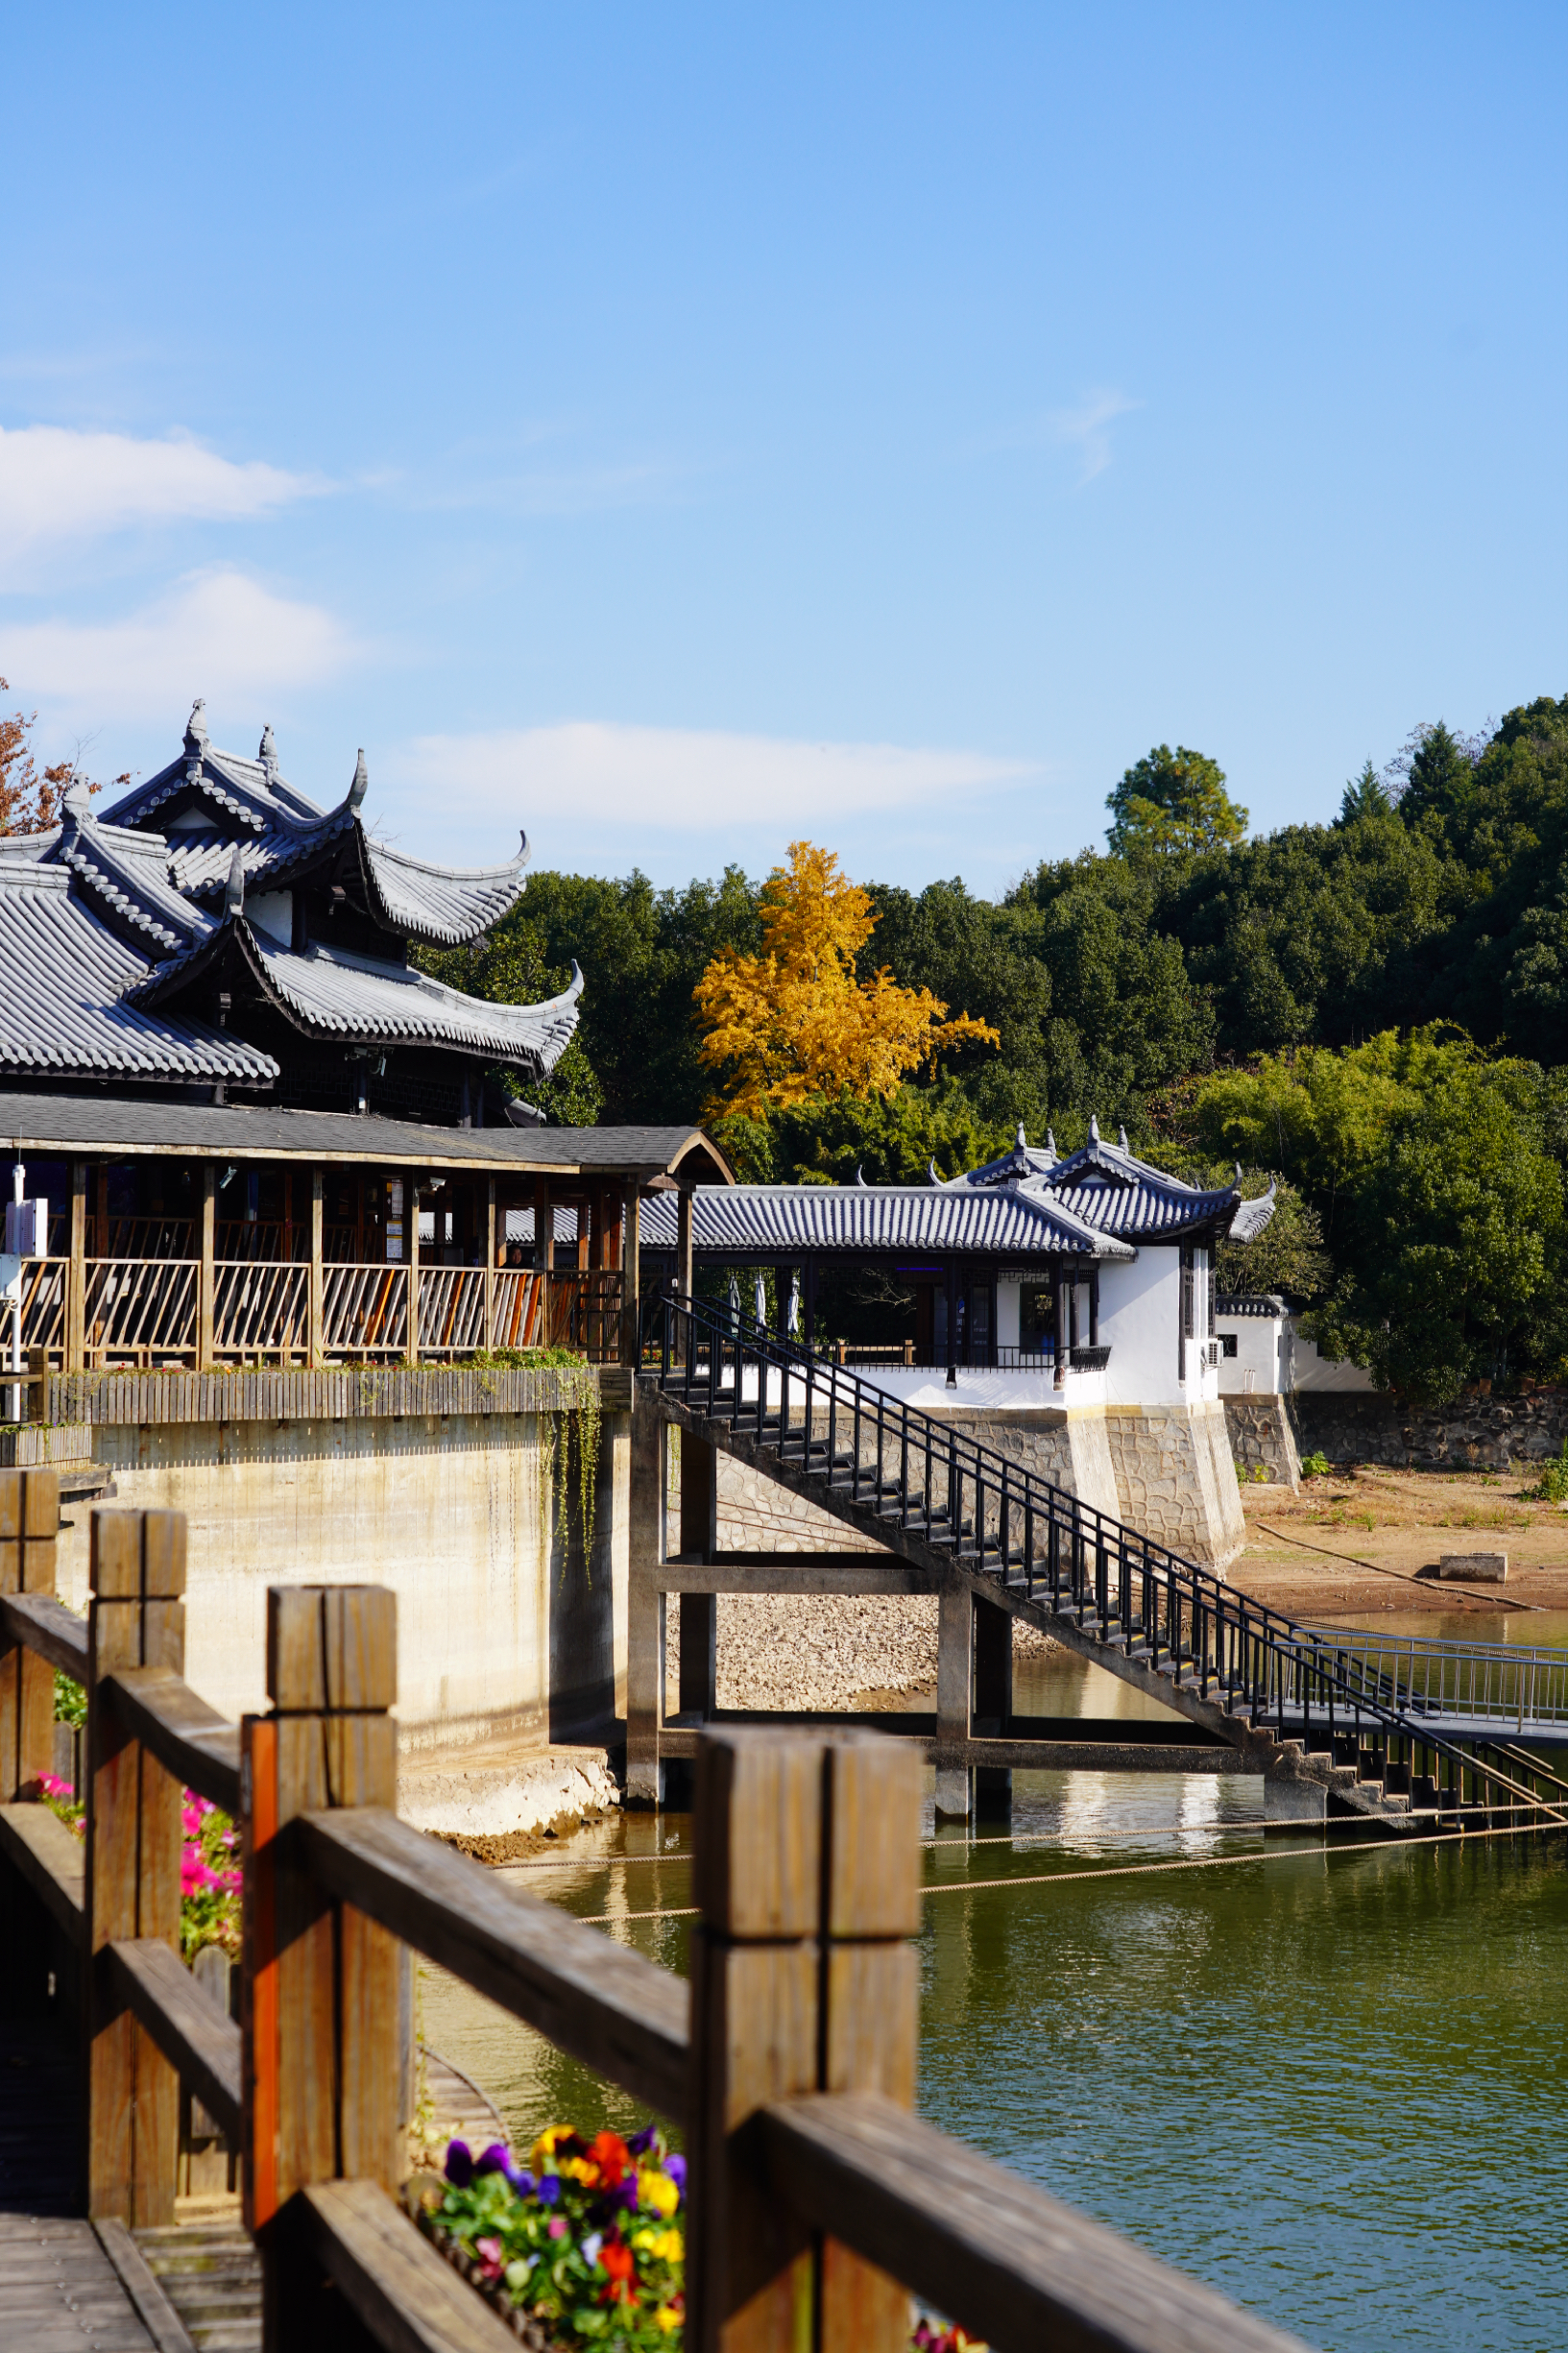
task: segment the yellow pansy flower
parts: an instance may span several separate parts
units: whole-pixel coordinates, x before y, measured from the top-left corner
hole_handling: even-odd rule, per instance
[[[683,2324],[683,2315],[676,2309],[666,2305],[658,2308],[654,2316],[656,2324],[663,2333],[669,2334],[681,2329]]]
[[[639,2200],[665,2220],[669,2219],[679,2208],[680,2194],[676,2183],[658,2169],[646,2169],[639,2174]]]

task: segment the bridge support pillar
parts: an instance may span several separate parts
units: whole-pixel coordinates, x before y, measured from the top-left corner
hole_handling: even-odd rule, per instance
[[[971,1777],[959,1744],[968,1742],[971,1733],[973,1710],[976,1610],[972,1590],[966,1584],[942,1589],[939,1599],[935,1807],[938,1819],[968,1820],[972,1809]]]
[[[657,1808],[663,1796],[658,1733],[663,1710],[664,1652],[664,1600],[657,1578],[663,1556],[665,1424],[634,1374],[628,1537],[627,1749],[625,1802],[628,1808]]]
[[[1324,1826],[1327,1818],[1327,1790],[1324,1783],[1266,1775],[1264,1783],[1265,1804],[1265,1831],[1290,1831]]]
[[[974,1699],[971,1730],[976,1737],[1009,1736],[1013,1703],[1013,1618],[1010,1613],[976,1596],[974,1600],[975,1631]],[[1011,1812],[1012,1772],[1007,1767],[981,1766],[973,1774],[976,1814],[990,1819],[1007,1818]]]

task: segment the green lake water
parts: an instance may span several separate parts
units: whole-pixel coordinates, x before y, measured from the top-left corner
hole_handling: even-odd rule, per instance
[[[928,1849],[920,2108],[933,2122],[1330,2353],[1382,2353],[1394,2346],[1456,2353],[1556,2353],[1568,2343],[1568,1844],[1558,1835],[1345,1852],[1263,1841],[1261,1783],[1241,1777],[1030,1773],[1016,1775],[1010,1826],[942,1837]],[[515,1877],[674,1970],[685,1969],[686,1921],[632,1917],[690,1903],[688,1819],[632,1817],[577,1834],[548,1870],[521,1867]],[[422,1971],[427,2039],[485,2086],[520,2141],[550,2120],[633,2122],[632,2105],[442,1972]],[[1158,1712],[1105,1674],[1058,1655],[1020,1669],[1018,1706],[1032,1712]],[[1177,1861],[1215,1866],[1086,1880],[1069,1874]],[[1515,1639],[1562,1640],[1538,1620],[1508,1619]]]

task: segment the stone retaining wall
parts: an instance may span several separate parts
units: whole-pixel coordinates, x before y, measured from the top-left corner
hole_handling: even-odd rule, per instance
[[[1298,1492],[1300,1473],[1298,1451],[1286,1400],[1279,1395],[1266,1394],[1224,1397],[1229,1440],[1234,1460],[1250,1481],[1262,1469],[1269,1482]]]
[[[1188,1407],[1107,1409],[1105,1425],[1121,1505],[1120,1516],[1134,1528],[1185,1558],[1218,1569],[1236,1557],[1246,1538],[1223,1402],[1213,1400]]]
[[[1423,1469],[1507,1468],[1511,1463],[1533,1464],[1559,1453],[1568,1434],[1568,1391],[1554,1388],[1516,1396],[1466,1397],[1448,1408],[1420,1408],[1402,1404],[1387,1395],[1308,1391],[1295,1393],[1290,1402],[1297,1445],[1302,1454],[1319,1451],[1337,1463],[1359,1461]]]

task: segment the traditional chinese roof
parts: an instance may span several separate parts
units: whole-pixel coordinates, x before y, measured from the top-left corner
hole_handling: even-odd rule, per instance
[[[697,1250],[718,1256],[787,1256],[805,1251],[862,1254],[906,1251],[980,1255],[1067,1255],[1129,1260],[1137,1254],[1127,1244],[1096,1229],[1061,1204],[1016,1193],[939,1186],[738,1186],[725,1189],[698,1188],[692,1195],[693,1243]],[[645,1248],[673,1249],[677,1243],[677,1208],[673,1197],[664,1193],[643,1205],[642,1237]]]
[[[156,823],[166,837],[169,875],[179,891],[197,902],[220,898],[228,882],[232,846],[239,842],[249,890],[282,888],[329,861],[347,861],[368,912],[390,933],[438,948],[462,944],[503,918],[521,897],[529,853],[524,835],[517,858],[495,867],[461,870],[416,860],[380,842],[365,827],[361,813],[369,787],[362,750],[343,803],[326,812],[282,779],[270,727],[254,762],[210,745],[203,703],[194,708],[181,757],[112,805],[100,822],[143,831]]]
[[[1127,1238],[1171,1241],[1219,1227],[1238,1243],[1257,1238],[1273,1213],[1274,1186],[1253,1201],[1242,1201],[1239,1182],[1211,1190],[1195,1186],[1135,1156],[1127,1146],[1124,1128],[1115,1146],[1101,1138],[1097,1120],[1091,1118],[1089,1142],[1070,1155],[1059,1155],[1049,1130],[1045,1148],[1029,1147],[1022,1126],[1012,1151],[955,1179],[950,1188],[1000,1190],[1052,1201],[1098,1230]]]
[[[211,1027],[211,991],[196,984],[239,970],[250,990],[303,1035],[369,1050],[408,1046],[446,1049],[543,1078],[552,1069],[574,1032],[583,976],[546,1004],[519,1007],[475,999],[411,969],[404,959],[408,940],[446,945],[470,940],[509,911],[522,890],[527,843],[507,866],[471,872],[423,863],[373,839],[360,821],[367,787],[363,754],[343,805],[324,813],[280,777],[270,728],[254,763],[211,747],[200,703],[187,729],[182,758],[99,814],[80,783],[67,788],[60,824],[38,835],[0,841],[0,1071],[84,1072],[130,1080],[220,1079],[267,1087],[281,1074],[273,1056]],[[351,940],[275,939],[266,924],[246,917],[246,897],[287,891],[308,876],[331,902],[352,899]],[[388,955],[373,952],[384,931]]]
[[[574,1032],[583,979],[575,963],[567,990],[539,1006],[514,1006],[474,999],[410,968],[314,943],[302,955],[283,947],[245,919],[242,902],[189,953],[157,967],[133,992],[140,1006],[174,1006],[219,962],[241,964],[260,992],[309,1036],[380,1047],[406,1044],[448,1046],[545,1076]]]
[[[146,974],[145,957],[95,914],[70,866],[27,855],[0,855],[0,1075],[8,1081],[118,1079],[168,1083],[221,1080],[248,1086],[269,1086],[279,1073],[272,1057],[197,1019],[172,1019],[130,1002],[131,987]]]

